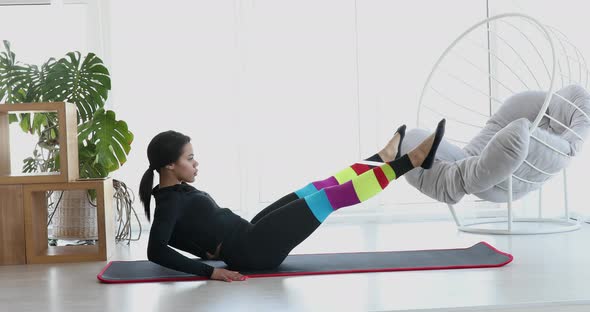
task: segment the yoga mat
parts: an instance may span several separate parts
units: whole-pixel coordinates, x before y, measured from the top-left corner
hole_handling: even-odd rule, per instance
[[[274,270],[239,271],[249,278],[258,277],[291,276],[304,275],[354,273],[421,270],[454,269],[499,267],[507,264],[513,260],[512,255],[502,252],[485,242],[480,242],[468,248],[406,251],[391,251],[340,253],[310,254],[289,255],[281,265]],[[206,280],[210,278],[181,272],[166,268],[147,260],[139,260],[137,261],[112,261],[96,276],[101,282],[108,283],[161,282],[168,281],[189,281]],[[202,260],[194,259],[216,267],[231,269],[223,261],[215,260]]]

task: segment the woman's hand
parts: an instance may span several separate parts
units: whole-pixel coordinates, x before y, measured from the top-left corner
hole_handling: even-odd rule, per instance
[[[248,279],[247,278],[236,271],[231,271],[226,269],[220,268],[215,268],[210,278],[216,280],[224,281],[228,282],[237,281],[242,281],[246,279]]]

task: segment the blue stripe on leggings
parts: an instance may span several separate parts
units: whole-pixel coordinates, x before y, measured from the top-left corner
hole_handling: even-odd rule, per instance
[[[294,192],[299,198],[302,198],[306,196],[314,193],[318,191],[318,189],[312,184],[314,183],[309,183],[309,184],[302,188]]]
[[[324,189],[316,192],[304,198],[311,211],[319,222],[323,222],[328,216],[330,214],[334,211],[327,197],[326,193]]]

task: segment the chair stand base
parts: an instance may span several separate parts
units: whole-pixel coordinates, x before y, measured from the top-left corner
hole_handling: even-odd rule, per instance
[[[507,218],[495,218],[484,221],[479,221],[463,224],[457,228],[464,232],[488,234],[506,234],[510,235],[515,234],[547,234],[574,231],[580,229],[581,225],[580,221],[574,220],[539,218],[514,218],[510,230],[508,227],[508,222]]]

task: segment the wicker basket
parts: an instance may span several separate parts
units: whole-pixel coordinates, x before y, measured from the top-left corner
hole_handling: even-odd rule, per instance
[[[50,197],[55,206],[59,202],[52,220],[52,230],[49,234],[49,239],[76,240],[98,240],[97,217],[97,212],[95,206],[89,202],[89,197],[86,190],[69,190],[67,191],[54,191]],[[51,216],[52,211],[48,212]]]

